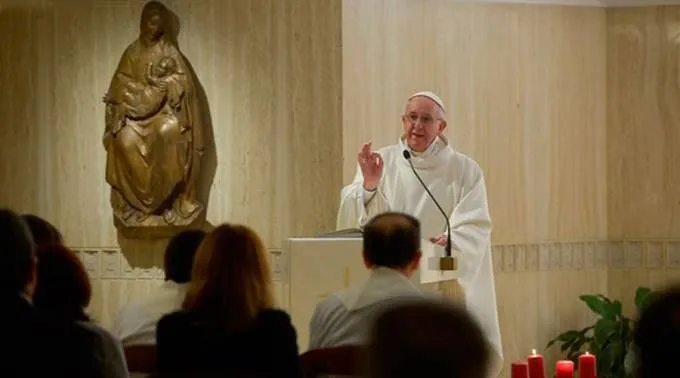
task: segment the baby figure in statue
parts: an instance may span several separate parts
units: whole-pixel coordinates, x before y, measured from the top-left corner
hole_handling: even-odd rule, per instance
[[[164,108],[167,98],[168,88],[175,76],[179,74],[177,67],[177,63],[172,57],[165,57],[155,64],[149,63],[147,67],[147,71],[145,76],[147,85],[141,86],[137,83],[131,83],[124,94],[124,111],[127,116],[136,119],[144,119],[157,113]]]
[[[112,99],[111,95],[107,94],[103,99],[107,106],[108,115],[116,119],[115,126],[111,131],[114,136],[126,123],[126,118],[140,120],[148,118],[161,111],[169,111],[165,105],[169,102],[173,102],[168,97],[169,87],[179,85],[177,77],[180,74],[177,63],[172,57],[164,57],[157,64],[148,63],[145,78],[145,83],[130,81],[126,83],[126,87],[122,92],[122,101],[118,102]],[[173,92],[178,94],[182,93],[181,88],[176,88]],[[170,103],[170,108],[176,104]]]

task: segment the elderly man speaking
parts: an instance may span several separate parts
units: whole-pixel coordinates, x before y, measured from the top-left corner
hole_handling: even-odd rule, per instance
[[[482,170],[474,160],[454,150],[449,144],[443,133],[447,127],[445,106],[439,97],[431,92],[417,92],[408,99],[402,119],[403,133],[398,143],[373,151],[370,143],[363,144],[358,156],[359,168],[353,182],[342,189],[337,229],[359,228],[372,217],[382,212],[393,211],[406,213],[420,219],[422,231],[430,241],[442,246],[447,244],[446,221],[412,171],[405,155],[409,156],[416,171],[443,209],[449,215],[452,251],[459,255],[459,283],[464,290],[466,307],[479,321],[496,356],[495,370],[499,369],[503,359],[497,310],[490,244],[491,222],[487,202],[486,187]]]

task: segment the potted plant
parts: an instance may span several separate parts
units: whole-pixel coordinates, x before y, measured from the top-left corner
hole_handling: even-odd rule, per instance
[[[548,348],[556,343],[560,343],[562,352],[577,365],[579,355],[586,351],[597,356],[597,366],[598,378],[627,378],[631,376],[632,370],[631,364],[634,364],[635,359],[633,341],[634,320],[623,315],[622,303],[618,300],[612,300],[601,294],[595,295],[582,295],[578,297],[599,317],[594,324],[579,330],[569,330],[559,335],[547,344]],[[652,292],[650,288],[640,287],[636,291],[635,304],[638,315],[646,306]]]

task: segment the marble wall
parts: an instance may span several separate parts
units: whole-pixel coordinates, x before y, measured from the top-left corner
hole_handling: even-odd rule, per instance
[[[678,271],[680,260],[680,250],[676,241],[680,236],[680,5],[635,8],[615,8],[607,10],[607,107],[608,231],[610,239],[623,241],[633,245],[645,245],[652,253],[651,266],[619,268],[609,273],[609,293],[623,298],[625,304],[633,304],[633,287],[640,285],[658,287],[680,282]],[[665,251],[665,264],[658,264],[662,250]]]
[[[680,123],[680,6],[660,6],[655,7],[610,9],[607,13],[607,90],[608,98],[607,121],[608,211],[608,228],[610,236],[616,238],[644,238],[661,239],[680,236]]]

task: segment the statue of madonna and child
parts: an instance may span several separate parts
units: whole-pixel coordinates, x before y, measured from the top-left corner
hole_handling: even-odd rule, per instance
[[[139,37],[125,49],[103,101],[106,107],[103,143],[107,153],[106,180],[111,188],[111,202],[115,227],[124,235],[144,237],[153,236],[166,237],[176,233],[177,228],[201,226],[205,216],[205,205],[198,199],[197,190],[204,149],[206,126],[201,118],[206,105],[197,92],[200,85],[179,49],[172,32],[170,11],[160,2],[152,1],[145,5],[142,11]]]

